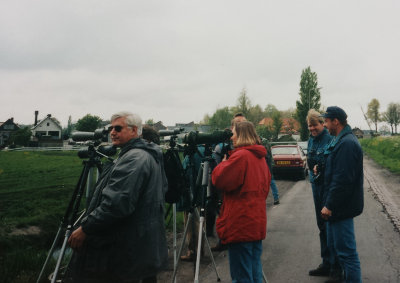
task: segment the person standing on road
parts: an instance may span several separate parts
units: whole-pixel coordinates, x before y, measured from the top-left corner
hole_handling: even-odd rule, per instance
[[[336,106],[327,107],[327,112],[321,116],[326,120],[324,124],[330,133],[334,138],[329,144],[324,154],[326,155],[324,181],[323,206],[321,213],[323,219],[328,220],[327,225],[327,240],[328,246],[338,257],[340,263],[343,268],[345,277],[345,282],[350,282],[355,283],[362,282],[360,263],[356,247],[356,243],[353,218],[361,214],[363,210],[364,203],[363,188],[363,153],[360,145],[347,122],[347,115],[344,110]]]
[[[232,282],[250,282],[261,283],[263,278],[261,261],[262,247],[262,241],[266,235],[266,201],[270,187],[271,176],[265,160],[266,150],[256,133],[254,126],[251,122],[244,121],[234,124],[232,140],[234,148],[228,160],[224,158],[221,163],[216,166],[212,173],[212,182],[219,189],[223,191],[223,202],[220,215],[217,220],[216,227],[218,235],[223,244],[228,244],[230,270]]]
[[[159,146],[139,138],[142,130],[142,121],[139,116],[128,112],[121,112],[111,116],[111,125],[109,129],[113,145],[121,148],[119,155],[112,165],[104,169],[96,185],[95,191],[85,216],[82,220],[80,225],[69,237],[68,242],[74,252],[69,271],[75,283],[105,283],[122,282],[136,283],[140,281],[148,283],[157,282],[156,273],[166,266],[168,257],[164,220],[164,196],[167,189],[167,181],[163,168],[163,159],[162,152]]]
[[[307,160],[309,171],[309,179],[312,187],[313,197],[316,215],[317,225],[319,229],[320,247],[320,251],[322,262],[317,268],[309,271],[309,276],[331,276],[332,279],[342,277],[342,270],[337,260],[337,259],[332,267],[330,263],[330,255],[327,243],[326,222],[321,216],[323,191],[323,180],[324,158],[324,153],[328,145],[333,138],[324,126],[324,121],[319,112],[314,109],[310,109],[306,119],[310,133],[310,137],[308,141]]]

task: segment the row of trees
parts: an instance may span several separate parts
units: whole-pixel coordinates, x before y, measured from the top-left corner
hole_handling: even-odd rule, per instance
[[[302,71],[300,82],[300,88],[299,93],[300,99],[296,101],[296,109],[290,109],[286,111],[279,111],[273,104],[268,104],[264,109],[258,104],[253,106],[247,94],[247,90],[243,89],[238,97],[236,105],[232,107],[225,106],[216,110],[214,114],[205,116],[202,123],[210,125],[214,128],[222,129],[230,126],[231,120],[234,114],[240,112],[244,114],[248,120],[254,123],[260,136],[276,141],[283,125],[282,118],[292,118],[297,120],[300,124],[300,130],[301,140],[307,140],[309,136],[308,126],[306,122],[306,117],[309,110],[313,108],[319,111],[321,106],[320,101],[321,98],[317,75],[315,72],[312,72],[310,67],[308,67]],[[272,118],[274,124],[270,125],[257,125],[264,118]]]
[[[379,101],[374,97],[368,105],[368,109],[366,114],[366,118],[368,125],[371,121],[375,126],[375,132],[378,133],[378,122],[386,122],[390,126],[392,134],[397,134],[397,127],[400,123],[400,103],[390,103],[387,108],[386,112],[379,112],[380,105]]]

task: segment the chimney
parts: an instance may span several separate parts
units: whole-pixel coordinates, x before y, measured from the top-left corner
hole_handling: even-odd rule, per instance
[[[38,113],[40,112],[36,111],[35,112],[35,119],[34,126],[36,126],[38,121],[37,117],[38,119]]]
[[[12,118],[14,117],[10,118],[11,123],[14,123],[14,118]]]
[[[47,117],[51,118],[51,114],[48,114]]]

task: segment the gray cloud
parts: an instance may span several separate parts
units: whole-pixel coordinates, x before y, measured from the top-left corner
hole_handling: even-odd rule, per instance
[[[51,113],[65,125],[70,114],[76,120],[89,113],[108,119],[113,112],[125,109],[137,112],[145,119],[152,118],[170,125],[176,122],[200,121],[206,113],[211,114],[219,107],[234,105],[242,88],[246,87],[251,101],[263,107],[270,103],[282,110],[295,107],[298,94],[301,71],[308,66],[317,73],[324,106],[340,105],[348,112],[351,125],[366,128],[359,105],[365,108],[372,98],[378,98],[383,112],[389,102],[399,102],[398,94],[400,82],[397,78],[400,60],[399,1],[341,1],[330,2],[313,0],[299,1],[182,1],[43,1],[18,1],[4,0],[0,5],[0,91],[2,105],[0,122],[12,116],[18,123],[32,123],[34,110],[38,110],[44,115]]]

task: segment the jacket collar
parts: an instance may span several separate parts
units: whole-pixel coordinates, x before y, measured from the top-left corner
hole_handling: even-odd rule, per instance
[[[329,144],[325,152],[325,154],[329,154],[334,148],[339,141],[345,136],[348,134],[352,133],[351,127],[348,125],[346,125],[339,134],[339,135],[333,138]]]

